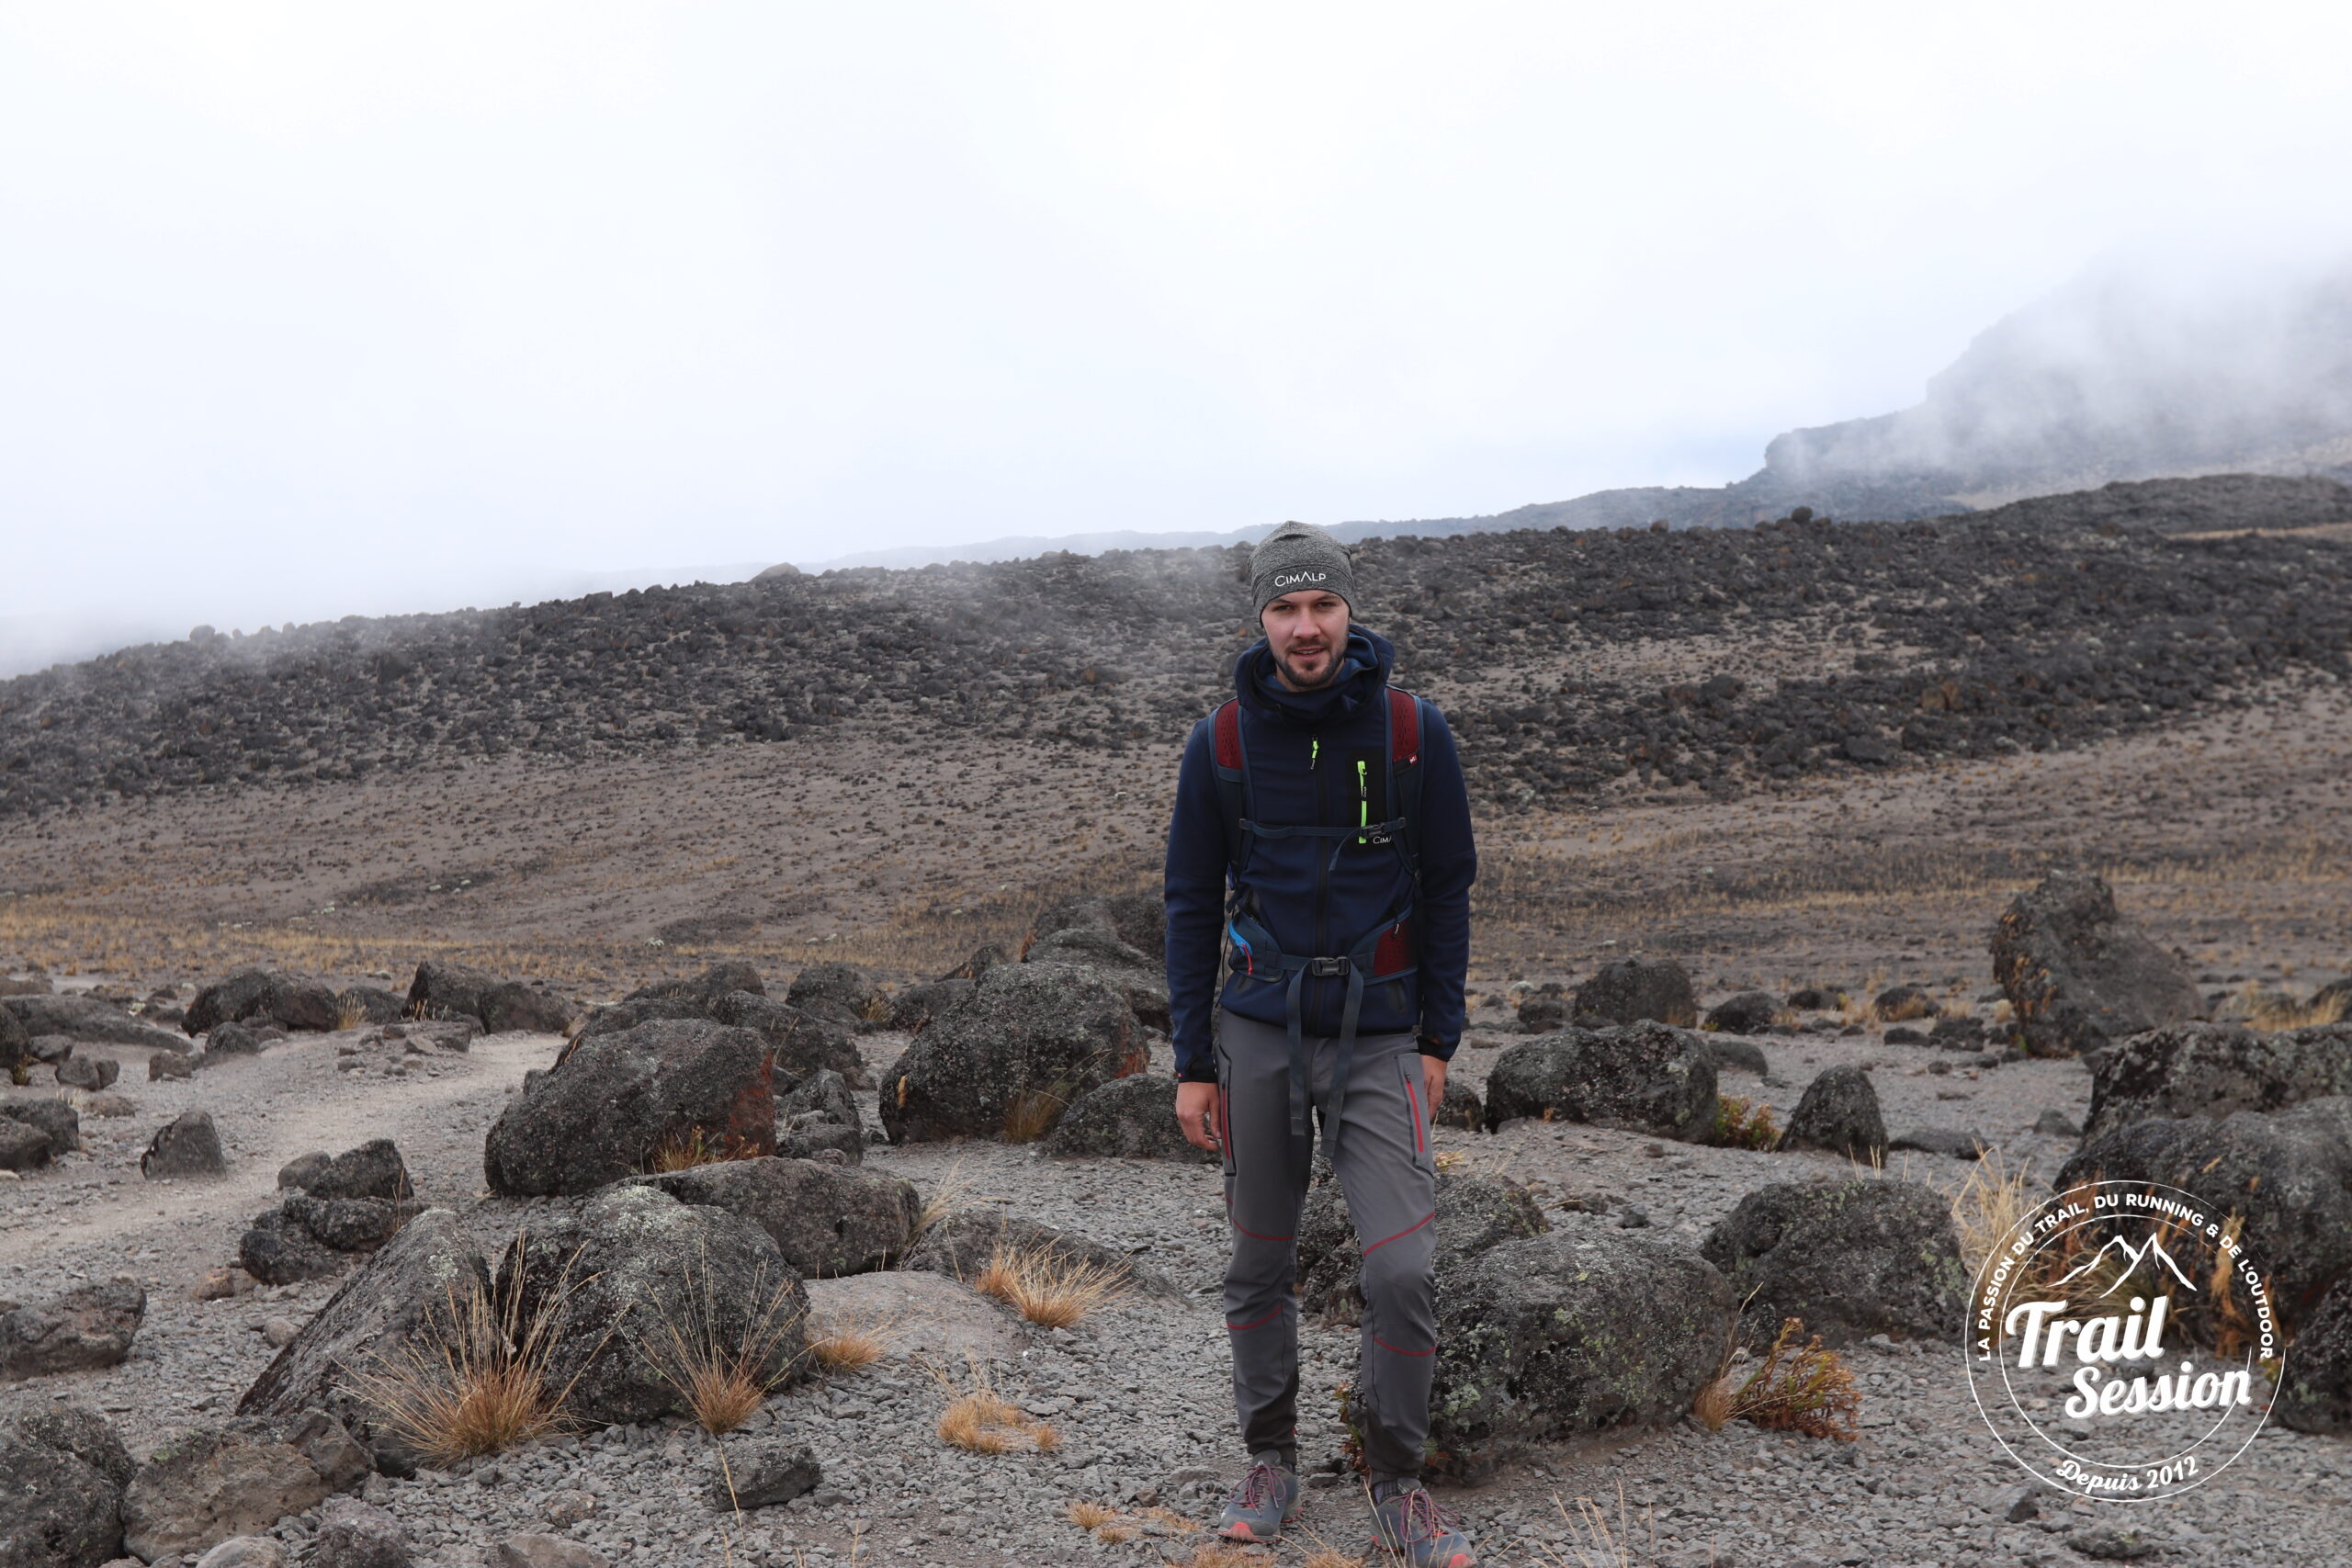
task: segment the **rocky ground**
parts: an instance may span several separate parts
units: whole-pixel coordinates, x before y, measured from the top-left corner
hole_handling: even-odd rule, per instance
[[[869,1165],[1125,1249],[1173,1282],[1173,1295],[1134,1294],[1069,1332],[1037,1331],[989,1301],[933,1277],[878,1275],[816,1282],[815,1314],[887,1324],[897,1350],[871,1371],[806,1382],[777,1395],[750,1431],[787,1430],[811,1443],[825,1466],[825,1483],[802,1501],[734,1518],[705,1500],[717,1472],[710,1438],[673,1419],[560,1439],[414,1481],[372,1478],[364,1494],[399,1517],[433,1562],[478,1563],[485,1545],[516,1530],[554,1531],[629,1563],[1152,1562],[1192,1555],[1189,1529],[1234,1461],[1216,1292],[1224,1235],[1214,1168],[1136,1160],[1057,1161],[1032,1148],[983,1143],[870,1148]],[[85,1121],[87,1152],[0,1186],[0,1295],[29,1296],[129,1269],[149,1282],[152,1306],[129,1363],[110,1371],[44,1378],[9,1392],[9,1404],[74,1398],[108,1412],[140,1454],[191,1423],[220,1416],[334,1287],[326,1280],[211,1302],[187,1299],[188,1285],[231,1256],[249,1215],[268,1205],[278,1166],[300,1153],[393,1136],[426,1201],[468,1209],[483,1241],[495,1244],[528,1213],[482,1197],[481,1137],[525,1072],[553,1054],[550,1036],[497,1035],[400,1072],[338,1067],[350,1032],[298,1038],[186,1080],[148,1083],[130,1046],[132,1116]],[[1949,1564],[2075,1562],[2119,1516],[2114,1507],[2046,1500],[2037,1517],[2009,1523],[2021,1479],[1977,1422],[1954,1347],[1874,1342],[1852,1353],[1863,1387],[1860,1441],[1849,1445],[1733,1426],[1711,1435],[1690,1422],[1546,1446],[1484,1487],[1448,1492],[1501,1563],[1572,1561],[1597,1541],[1577,1499],[1603,1504],[1633,1562]],[[1526,1182],[1555,1225],[1619,1234],[1631,1220],[1697,1240],[1746,1193],[1768,1182],[1851,1175],[1836,1156],[1690,1146],[1596,1127],[1521,1121],[1492,1134],[1442,1129],[1437,1143],[1448,1167]],[[2075,1141],[2032,1130],[2046,1111],[2083,1119],[2089,1075],[2072,1059],[1954,1067],[1952,1053],[1883,1043],[1875,1032],[1761,1038],[1770,1075],[1726,1074],[1724,1088],[1790,1111],[1814,1075],[1840,1064],[1871,1071],[1891,1130],[1967,1129],[2012,1163],[2053,1170]],[[2352,1553],[2352,1448],[2271,1427],[2247,1456],[2208,1487],[2130,1517],[2171,1562],[2309,1563]],[[1304,1379],[1303,1462],[1318,1472],[1301,1535],[1362,1551],[1361,1506],[1343,1475],[1331,1393],[1351,1372],[1353,1333],[1309,1322]],[[1005,1390],[1061,1434],[1058,1451],[989,1458],[947,1450],[931,1431],[946,1397],[933,1368],[967,1382],[974,1353]],[[231,1175],[219,1182],[142,1182],[135,1160],[153,1126],[196,1105],[213,1112],[230,1153]],[[1517,1032],[1500,1001],[1483,1009],[1458,1064],[1473,1088]],[[1062,1517],[1073,1501],[1104,1502],[1146,1528],[1123,1547],[1096,1543]],[[1973,1166],[1917,1152],[1892,1155],[1886,1175],[1953,1190]],[[864,1056],[877,1073],[897,1057],[902,1037],[865,1035]]]

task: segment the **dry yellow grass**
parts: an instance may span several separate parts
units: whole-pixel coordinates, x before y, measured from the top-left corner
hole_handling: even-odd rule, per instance
[[[858,1314],[849,1314],[822,1323],[809,1339],[808,1352],[813,1360],[829,1372],[855,1372],[874,1364],[888,1353],[888,1337],[896,1321],[886,1317]]]
[[[2352,1010],[2352,995],[2341,992],[2324,998],[2293,998],[2267,995],[2256,998],[2246,1009],[2248,1021],[2256,1028],[2266,1030],[2286,1030],[2342,1022]]]
[[[1066,1097],[1048,1089],[1035,1089],[1019,1095],[1006,1112],[1003,1124],[1005,1141],[1013,1144],[1035,1143],[1048,1134],[1058,1122],[1068,1104]]]
[[[664,1174],[718,1163],[758,1157],[761,1151],[747,1140],[735,1134],[714,1137],[701,1127],[666,1133],[657,1145],[647,1166],[647,1174]]]
[[[1047,1248],[1028,1250],[999,1243],[973,1288],[1006,1303],[1029,1321],[1049,1328],[1070,1328],[1091,1313],[1119,1299],[1125,1292],[1125,1281],[1116,1267],[1070,1258]]]
[[[1981,1271],[1991,1252],[2002,1246],[2042,1199],[2030,1179],[2030,1162],[2010,1169],[1998,1149],[1988,1149],[1971,1168],[1950,1203],[1964,1262],[1973,1277]]]
[[[1708,1141],[1715,1145],[1757,1150],[1770,1150],[1776,1147],[1781,1134],[1769,1103],[1759,1099],[1753,1101],[1738,1096],[1719,1095],[1715,1126]]]
[[[1602,1506],[1587,1497],[1578,1497],[1572,1507],[1555,1495],[1555,1505],[1569,1529],[1571,1540],[1565,1548],[1547,1548],[1536,1561],[1539,1568],[1639,1568],[1640,1563],[1659,1562],[1655,1522],[1648,1509],[1636,1516],[1629,1515],[1622,1483],[1618,1489],[1615,1522]],[[1647,1525],[1647,1545],[1637,1559],[1635,1539]]]
[[[1243,1548],[1208,1540],[1197,1545],[1189,1558],[1184,1560],[1185,1568],[1246,1568],[1266,1561]]]
[[[968,1360],[966,1377],[959,1381],[936,1364],[926,1364],[926,1370],[949,1397],[936,1426],[937,1436],[950,1446],[974,1453],[1002,1454],[1025,1447],[1050,1452],[1059,1445],[1059,1434],[1049,1426],[1033,1420],[997,1389],[988,1366],[976,1358]]]
[[[706,1258],[699,1268],[690,1264],[681,1283],[684,1297],[664,1317],[661,1334],[638,1342],[638,1351],[681,1396],[696,1423],[714,1434],[734,1430],[759,1410],[770,1392],[790,1373],[795,1360],[786,1348],[802,1325],[788,1279],[769,1288],[759,1309],[736,1326],[722,1322]]]
[[[349,1371],[351,1391],[399,1443],[440,1466],[477,1455],[494,1454],[561,1429],[571,1382],[553,1387],[547,1370],[575,1282],[571,1276],[573,1255],[554,1287],[527,1313],[519,1290],[496,1303],[488,1285],[470,1274],[450,1283],[440,1308],[427,1307],[420,1331],[396,1352]]]
[[[1787,1430],[1849,1442],[1857,1440],[1860,1394],[1849,1368],[1838,1353],[1825,1348],[1818,1334],[1803,1348],[1792,1348],[1790,1342],[1803,1329],[1802,1320],[1791,1316],[1784,1321],[1764,1359],[1732,1396],[1730,1416],[1768,1429]]]
[[[958,1158],[948,1167],[925,1200],[917,1218],[910,1242],[910,1250],[933,1225],[972,1208],[977,1183],[967,1172],[962,1160]]]
[[[1118,1517],[1116,1511],[1104,1505],[1091,1501],[1080,1500],[1071,1502],[1066,1506],[1065,1516],[1080,1529],[1091,1531],[1116,1520]]]
[[[1157,1505],[1140,1510],[1136,1517],[1149,1523],[1153,1523],[1180,1535],[1195,1533],[1203,1528],[1198,1521],[1165,1506]]]

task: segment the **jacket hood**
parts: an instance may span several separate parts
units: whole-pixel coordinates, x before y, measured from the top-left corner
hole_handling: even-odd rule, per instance
[[[1351,623],[1336,680],[1312,692],[1293,692],[1280,684],[1269,643],[1262,637],[1239,655],[1233,672],[1236,695],[1245,709],[1259,716],[1301,728],[1319,728],[1344,719],[1374,698],[1387,681],[1394,659],[1393,646],[1385,638]]]

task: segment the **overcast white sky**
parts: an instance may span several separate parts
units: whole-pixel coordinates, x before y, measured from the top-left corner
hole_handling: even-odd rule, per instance
[[[1775,432],[1902,406],[1985,324],[2109,254],[2186,243],[2275,252],[2345,200],[2352,15],[2336,6],[2031,6],[736,5],[123,5],[0,4],[0,615],[242,624],[503,599],[569,572],[791,558],[1000,535],[1478,513],[1622,483],[1722,482],[1751,472]]]

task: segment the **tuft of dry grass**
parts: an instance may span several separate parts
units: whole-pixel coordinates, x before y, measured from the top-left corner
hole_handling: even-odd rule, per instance
[[[1141,1510],[1136,1517],[1148,1522],[1157,1524],[1180,1535],[1199,1532],[1203,1528],[1199,1522],[1169,1507],[1155,1505]]]
[[[338,1031],[345,1031],[358,1028],[369,1021],[367,1005],[355,992],[346,991],[337,994],[334,1029]]]
[[[1781,1134],[1769,1103],[1759,1098],[1752,1101],[1739,1096],[1719,1095],[1716,1120],[1708,1142],[1718,1146],[1770,1151],[1777,1145]]]
[[[828,1319],[808,1341],[808,1353],[816,1363],[830,1372],[855,1372],[872,1365],[888,1354],[888,1337],[896,1321],[878,1315],[850,1314],[836,1319]]]
[[[752,1141],[735,1134],[714,1137],[700,1126],[665,1134],[653,1151],[645,1174],[666,1174],[707,1165],[759,1157],[760,1150]]]
[[[2273,993],[2250,994],[2245,1008],[2248,1022],[2255,1028],[2265,1030],[2287,1030],[2342,1022],[2352,1009],[2352,995],[2340,991],[2326,997],[2297,998]]]
[[[573,1384],[551,1387],[547,1364],[560,1336],[571,1294],[584,1281],[571,1279],[577,1252],[566,1263],[556,1285],[526,1314],[519,1288],[498,1299],[480,1278],[469,1273],[448,1283],[441,1307],[426,1306],[419,1331],[396,1351],[348,1372],[352,1392],[398,1443],[437,1465],[504,1450],[559,1430],[567,1423],[563,1406]]]
[[[1037,1142],[1054,1130],[1069,1103],[1066,1097],[1051,1089],[1027,1090],[1015,1099],[1005,1113],[1003,1127],[1005,1141],[1015,1145]]]
[[[1803,1328],[1802,1319],[1788,1317],[1783,1322],[1762,1362],[1731,1397],[1730,1416],[1767,1429],[1786,1430],[1848,1442],[1857,1441],[1860,1394],[1850,1369],[1838,1353],[1825,1348],[1817,1334],[1803,1348],[1792,1349],[1790,1342]]]
[[[1467,1160],[1467,1155],[1458,1149],[1437,1152],[1433,1157],[1434,1168],[1442,1174],[1453,1172],[1463,1168]]]
[[[1963,1259],[1972,1278],[1980,1273],[1991,1254],[2007,1241],[2041,1201],[2032,1181],[2030,1162],[2010,1169],[1997,1149],[1988,1149],[1969,1169],[1958,1191],[1951,1198],[1951,1208]]]
[[[796,1359],[786,1351],[802,1323],[788,1277],[769,1290],[759,1310],[733,1327],[722,1323],[706,1257],[699,1267],[688,1265],[682,1284],[686,1299],[664,1315],[661,1337],[638,1342],[639,1352],[684,1401],[693,1418],[707,1431],[717,1435],[737,1428],[759,1410],[772,1390],[791,1374]]]
[[[933,1187],[918,1215],[909,1244],[909,1251],[935,1224],[967,1211],[973,1206],[976,1183],[960,1158],[951,1165]]]
[[[1367,1568],[1366,1558],[1350,1553],[1333,1545],[1310,1530],[1300,1530],[1308,1545],[1300,1568]]]
[[[1243,1548],[1216,1541],[1204,1541],[1196,1546],[1191,1557],[1183,1561],[1183,1568],[1250,1568],[1265,1561]]]
[[[1573,1509],[1555,1495],[1553,1502],[1569,1529],[1571,1540],[1566,1549],[1549,1548],[1539,1561],[1539,1568],[1640,1568],[1634,1553],[1638,1526],[1648,1525],[1648,1540],[1643,1561],[1663,1561],[1658,1555],[1655,1520],[1649,1510],[1629,1517],[1622,1483],[1618,1489],[1616,1516],[1613,1527],[1607,1510],[1586,1496],[1577,1498]]]
[[[1091,1531],[1118,1519],[1116,1511],[1104,1505],[1091,1501],[1077,1500],[1066,1505],[1065,1517],[1080,1529]]]
[[[1091,1313],[1124,1296],[1126,1285],[1119,1269],[1113,1266],[1071,1258],[1049,1248],[1023,1249],[1000,1243],[974,1284],[975,1290],[1006,1303],[1029,1321],[1048,1328],[1070,1328]]]
[[[976,1357],[968,1360],[967,1377],[960,1382],[937,1366],[927,1364],[926,1369],[949,1397],[936,1426],[937,1436],[948,1445],[973,1453],[1004,1454],[1024,1446],[1049,1452],[1059,1445],[1059,1434],[1048,1425],[1034,1421],[996,1388],[989,1369]]]

